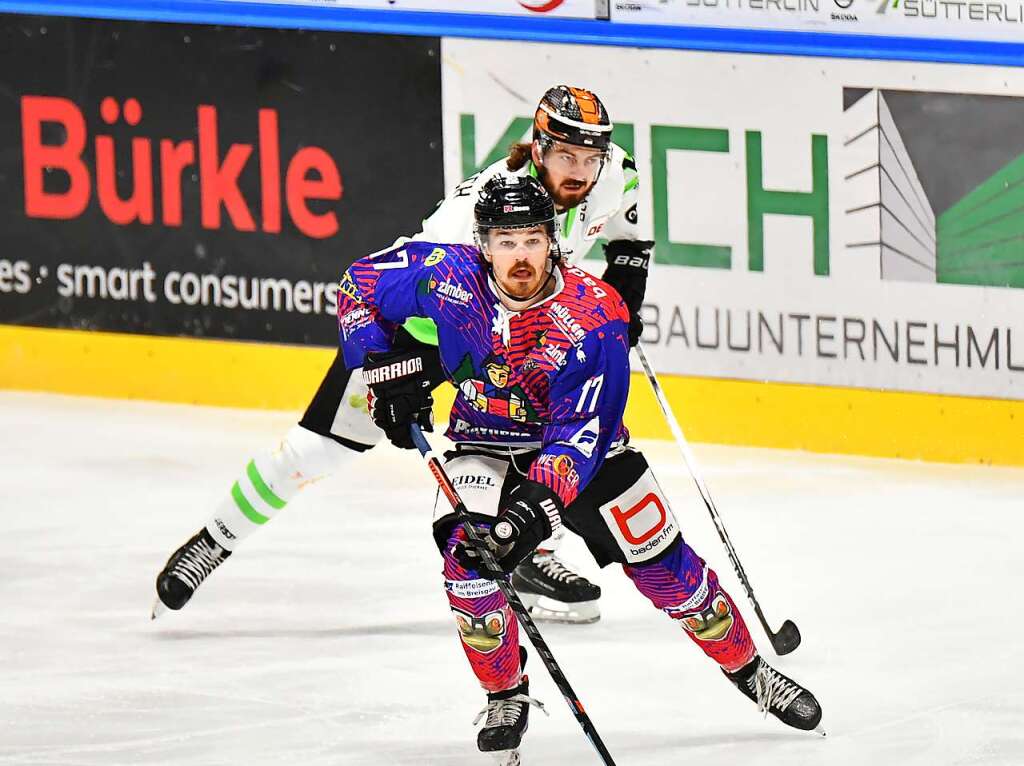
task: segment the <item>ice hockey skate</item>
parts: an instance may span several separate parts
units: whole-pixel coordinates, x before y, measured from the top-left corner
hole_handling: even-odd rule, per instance
[[[230,556],[231,552],[221,547],[212,537],[205,527],[172,554],[164,568],[159,574],[156,581],[157,598],[154,602],[150,619],[156,619],[168,610],[179,610],[187,604],[200,584],[225,560]]]
[[[601,618],[597,602],[601,594],[600,587],[570,569],[551,552],[539,551],[518,566],[512,573],[511,582],[534,619],[540,621],[582,624],[594,623]]]
[[[734,673],[725,674],[743,694],[759,705],[759,709],[767,715],[769,712],[787,725],[801,730],[814,731],[824,736],[825,732],[820,725],[822,714],[820,705],[812,693],[770,666],[759,656],[755,656],[754,660],[744,667]]]
[[[475,726],[486,715],[483,729],[479,732],[477,742],[480,751],[491,755],[494,764],[501,766],[518,766],[521,762],[518,748],[528,725],[529,707],[533,705],[546,712],[542,703],[528,696],[528,677],[524,675],[521,683],[512,689],[487,694],[488,702],[473,721]]]

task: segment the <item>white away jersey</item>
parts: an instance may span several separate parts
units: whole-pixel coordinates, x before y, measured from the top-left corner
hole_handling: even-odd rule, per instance
[[[635,162],[622,148],[612,143],[609,157],[595,185],[582,203],[559,214],[557,218],[561,251],[568,265],[575,265],[587,255],[597,239],[618,240],[639,240],[637,221],[638,180]],[[473,208],[480,190],[487,181],[500,173],[522,176],[536,173],[533,163],[528,161],[519,171],[508,171],[505,157],[459,184],[423,223],[423,230],[412,237],[413,240],[446,243],[475,244],[473,234]]]

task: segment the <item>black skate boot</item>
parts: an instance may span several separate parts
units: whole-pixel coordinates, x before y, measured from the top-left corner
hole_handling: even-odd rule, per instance
[[[601,588],[572,571],[552,553],[537,551],[518,566],[512,573],[511,582],[535,620],[582,624],[597,622],[601,616],[597,602],[601,594]]]
[[[500,692],[488,693],[488,702],[485,708],[479,713],[474,721],[474,726],[486,715],[485,727],[478,733],[478,749],[493,756],[495,764],[502,766],[517,766],[521,763],[518,748],[528,725],[529,706],[533,704],[545,712],[543,704],[528,696],[528,677],[524,675],[519,686]]]
[[[823,735],[826,733],[820,727],[822,712],[820,705],[812,693],[770,666],[759,656],[755,656],[754,660],[734,673],[725,673],[726,677],[735,684],[742,693],[756,703],[765,714],[770,713],[789,726],[803,730],[814,730]]]
[[[156,579],[156,587],[158,599],[154,602],[151,618],[155,619],[168,609],[179,610],[188,602],[198,587],[209,575],[215,569],[230,556],[231,552],[221,547],[204,527],[174,553]]]

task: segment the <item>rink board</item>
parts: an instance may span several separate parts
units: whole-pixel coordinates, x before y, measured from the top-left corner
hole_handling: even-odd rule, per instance
[[[687,436],[694,441],[939,461],[1024,465],[1024,442],[1018,437],[1024,417],[1024,403],[1005,400],[668,375],[661,380]],[[0,326],[0,388],[50,391],[59,393],[265,409],[303,410],[333,357],[333,350],[323,348]],[[639,438],[672,438],[644,376],[634,373],[626,421],[633,435]],[[453,390],[446,386],[438,390],[437,418],[444,419]]]
[[[995,67],[658,50],[446,39],[442,41],[446,185],[495,159],[530,130],[530,104],[523,94],[542,92],[555,70],[565,81],[585,84],[599,94],[616,121],[613,139],[636,157],[640,196],[634,214],[643,237],[655,241],[655,261],[645,294],[643,339],[656,370],[684,375],[1024,401],[1024,268],[1021,264],[1024,193],[1024,67]],[[595,273],[603,271],[602,228],[607,220],[584,210],[577,225],[585,226]],[[704,81],[715,87],[686,87]],[[493,88],[494,81],[516,87]]]
[[[644,311],[645,345],[693,440],[923,459],[1024,464],[1017,426],[1024,416],[1023,270],[1017,262],[1024,169],[1024,68],[613,47],[386,35],[78,21],[56,26],[21,17],[0,46],[11,67],[34,51],[49,52],[50,65],[12,83],[15,105],[0,121],[9,152],[0,172],[0,215],[7,237],[0,275],[0,387],[226,406],[295,410],[304,407],[331,358],[335,280],[350,261],[410,231],[443,190],[501,155],[528,127],[532,100],[557,76],[598,90],[616,120],[615,140],[637,156],[640,176],[639,226],[658,246]],[[100,200],[100,165],[87,150],[80,160],[97,179],[73,211],[47,180],[45,125],[80,118],[91,143],[114,138],[105,178],[134,166],[134,145],[178,148],[150,179],[161,191],[143,195],[134,214],[117,204],[115,183]],[[195,180],[174,163],[205,148],[211,179],[229,151],[244,160],[230,210],[220,203],[201,163]],[[88,66],[78,41],[103,40],[111,63],[86,99],[65,89],[65,47],[73,70]],[[636,378],[627,422],[638,437],[670,435],[644,381]],[[365,91],[396,93],[414,117],[392,125],[359,96]],[[221,67],[179,53],[225,45],[240,53]],[[262,70],[255,50],[272,51],[293,68]],[[389,127],[374,140],[342,131],[368,122]],[[397,166],[410,167],[401,200],[388,183]],[[302,162],[325,179],[336,169],[344,183],[317,185]],[[603,221],[588,220],[598,256]],[[339,100],[302,98],[313,91],[349,94]],[[675,98],[680,83],[715,82]],[[356,121],[339,104],[360,104]]]

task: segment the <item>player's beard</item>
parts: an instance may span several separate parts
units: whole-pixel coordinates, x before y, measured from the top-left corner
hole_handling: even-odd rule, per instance
[[[596,179],[587,182],[583,181],[563,180],[556,189],[552,190],[549,186],[550,182],[550,176],[545,170],[541,170],[538,174],[559,210],[563,211],[577,206],[583,202],[596,183]]]
[[[552,292],[555,263],[548,259],[540,269],[535,268],[527,262],[517,262],[501,279],[492,271],[492,276],[498,289],[507,298],[511,300],[518,305],[510,307],[520,310],[525,306],[517,304],[531,305],[535,302],[544,298]],[[515,275],[516,269],[524,269],[523,274]]]
[[[540,284],[540,279],[536,270],[528,262],[521,262],[515,264],[507,276],[508,283],[505,287],[506,291],[518,299],[527,299],[538,291]]]

